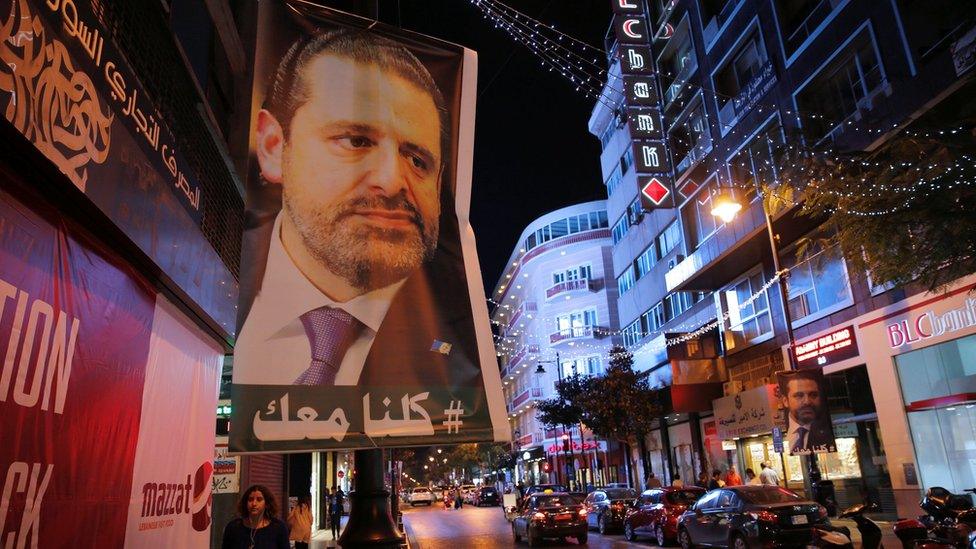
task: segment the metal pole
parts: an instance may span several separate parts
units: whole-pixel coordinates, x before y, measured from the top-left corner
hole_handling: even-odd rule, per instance
[[[778,284],[788,338],[788,362],[790,370],[794,371],[798,369],[795,353],[796,343],[792,325],[792,316],[789,309],[788,300],[788,272],[781,274]],[[779,258],[778,240],[773,228],[772,217],[765,205],[765,196],[762,192],[757,177],[756,184],[760,194],[761,203],[768,233],[773,259],[773,265],[776,273],[781,273]],[[822,477],[816,454],[811,452],[808,457],[808,473],[812,494],[815,500],[817,499],[818,484]],[[770,157],[774,181],[778,184],[778,171],[773,156],[772,144],[767,134],[767,147]]]
[[[397,529],[390,511],[390,493],[384,488],[383,475],[383,451],[379,449],[355,450],[356,488],[350,495],[351,506],[349,520],[338,542],[340,547],[355,547],[398,548],[405,539]]]

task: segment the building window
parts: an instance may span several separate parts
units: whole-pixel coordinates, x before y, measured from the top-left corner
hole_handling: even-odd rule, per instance
[[[620,162],[620,168],[622,174],[626,174],[630,168],[634,163],[634,159],[632,149],[628,148],[621,157]]]
[[[618,290],[619,295],[623,295],[632,288],[635,283],[634,266],[628,266],[624,273],[617,278]]]
[[[715,36],[719,29],[729,18],[733,12],[735,6],[742,0],[699,0],[699,12],[704,25],[703,32],[703,39],[706,44]]]
[[[667,106],[680,96],[685,85],[697,69],[697,61],[687,16],[677,26],[673,36],[668,40],[657,61],[664,97],[664,102]]]
[[[724,136],[743,114],[748,111],[763,94],[764,88],[769,88],[773,74],[765,47],[757,24],[753,30],[732,55],[726,57],[723,65],[712,75],[719,109],[719,123]]]
[[[642,278],[649,273],[652,268],[657,262],[657,253],[653,243],[640,254],[634,262],[636,269],[637,279]]]
[[[775,182],[773,173],[771,152],[776,150],[784,141],[784,136],[778,119],[774,119],[730,159],[728,163],[732,186],[747,205],[759,197],[758,188],[762,186],[770,186]]]
[[[696,193],[682,208],[682,215],[692,241],[690,248],[695,249],[718,228],[716,217],[711,214],[713,195],[718,192],[719,183],[717,178],[713,175],[710,180],[699,188]]]
[[[640,200],[638,197],[628,205],[627,215],[631,225],[635,225],[639,224],[643,217],[644,211]]]
[[[791,271],[788,279],[789,297],[789,308],[794,325],[808,318],[818,317],[851,303],[852,299],[848,276],[840,248],[836,245],[823,250],[819,243],[813,243],[807,251],[807,257],[802,262],[796,263],[795,254],[787,253],[783,260],[783,265]]]
[[[699,99],[694,107],[690,108],[687,115],[669,130],[669,140],[671,144],[673,157],[676,161],[675,168],[675,174],[682,174],[710,150],[711,142],[710,136],[707,132],[707,124],[703,104]]]
[[[621,166],[617,165],[606,181],[607,193],[607,197],[611,196],[618,187],[622,179],[622,173]]]
[[[579,232],[608,227],[607,215],[605,211],[596,211],[573,216],[556,221],[539,229],[527,237],[525,243],[526,252],[550,240]]]
[[[808,37],[812,35],[830,14],[844,3],[840,0],[775,0],[775,10],[782,35],[782,39],[786,57],[791,58]]]
[[[592,279],[592,269],[590,264],[585,264],[579,266],[557,271],[553,273],[553,284],[559,284],[566,281],[583,280],[588,280]]]
[[[722,290],[720,298],[723,311],[728,311],[729,317],[723,324],[723,333],[727,350],[739,349],[749,344],[755,343],[772,335],[772,325],[768,301],[768,296],[766,291],[761,292],[756,299],[745,305],[749,299],[763,287],[764,283],[761,272],[756,271]]]
[[[613,119],[600,137],[601,143],[603,147],[605,150],[616,131],[616,118]]]
[[[860,112],[872,109],[873,98],[884,88],[887,81],[879,58],[869,32],[864,31],[813,80],[795,95],[798,112],[807,113],[801,120],[804,132],[814,143],[838,131],[846,121]],[[808,113],[816,113],[817,117],[811,117]]]
[[[633,322],[623,329],[623,334],[624,346],[628,348],[628,349],[634,347],[642,338],[640,319]]]
[[[663,302],[659,302],[642,315],[647,332],[650,333],[658,332],[666,322]]]
[[[623,215],[614,225],[611,232],[612,242],[615,246],[625,236],[629,228],[630,223],[627,215]]]
[[[680,227],[676,219],[663,231],[656,237],[656,244],[658,251],[658,259],[662,259],[668,254],[680,243],[681,237]]]

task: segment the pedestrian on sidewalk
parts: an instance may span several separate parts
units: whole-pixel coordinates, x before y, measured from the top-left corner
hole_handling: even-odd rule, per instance
[[[680,476],[680,474],[676,473],[673,476],[672,487],[675,488],[683,488],[684,484]]]
[[[650,472],[645,482],[646,489],[660,488],[662,485],[661,480],[657,478],[653,472]]]
[[[289,529],[289,540],[295,541],[295,549],[308,549],[311,535],[311,528],[313,520],[310,508],[310,500],[309,496],[301,496],[297,506],[290,511],[287,521]]]
[[[765,462],[761,463],[762,470],[760,474],[760,480],[763,485],[779,485],[780,480],[777,471],[772,468],[772,467]]]
[[[260,485],[253,485],[244,492],[238,504],[238,517],[230,521],[225,527],[220,549],[290,549],[288,526],[277,517],[278,508],[273,495],[268,488]]]
[[[725,486],[725,482],[721,478],[721,471],[718,469],[713,470],[711,480],[707,484],[707,489],[711,490],[720,488]]]
[[[341,528],[341,519],[343,512],[343,501],[341,496],[342,492],[335,487],[333,487],[329,497],[330,525],[331,531],[333,538],[337,540],[339,536]]]
[[[726,475],[725,482],[727,486],[738,486],[743,484],[743,480],[738,474],[735,465],[731,465]]]
[[[746,479],[746,485],[760,485],[761,481],[755,473],[753,469],[749,468],[745,469]]]

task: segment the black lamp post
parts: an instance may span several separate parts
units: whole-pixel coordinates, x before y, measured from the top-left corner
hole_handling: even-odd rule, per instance
[[[564,444],[563,449],[565,465],[565,472],[568,489],[572,489],[571,473],[569,459],[573,456],[572,443],[572,438],[570,434],[568,425],[563,424],[564,431],[563,440],[569,443],[568,447]],[[561,364],[558,351],[555,354],[555,361],[537,361],[537,368],[535,373],[541,375],[547,372],[542,364],[556,364],[558,380],[561,382],[563,381]],[[569,458],[566,454],[568,448],[569,454]],[[574,365],[574,375],[575,373],[575,363]],[[582,438],[582,430],[580,434]]]
[[[779,258],[778,236],[774,231],[772,217],[765,204],[765,195],[756,177],[756,187],[762,208],[772,255],[773,266],[776,273],[780,275],[778,286],[788,338],[788,363],[790,370],[798,370],[795,353],[796,343],[792,325],[792,316],[789,309],[788,282],[789,272],[782,270]],[[730,191],[721,191],[713,202],[712,214],[720,218],[727,223],[733,220],[737,213],[742,209],[742,205],[737,202]],[[808,457],[808,472],[814,499],[817,499],[819,483],[822,477],[816,454],[812,452]],[[771,165],[774,181],[778,182],[778,171],[774,161]],[[767,147],[771,160],[773,157],[772,144],[767,136]]]

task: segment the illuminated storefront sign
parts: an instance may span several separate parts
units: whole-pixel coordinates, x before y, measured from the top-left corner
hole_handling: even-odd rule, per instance
[[[976,326],[976,298],[967,298],[961,306],[941,313],[931,308],[920,315],[885,325],[889,344],[893,349],[904,345],[958,331],[967,328]]]
[[[797,364],[799,368],[810,368],[821,367],[854,357],[858,356],[859,352],[856,338],[852,325],[804,342],[798,343],[795,350]]]

